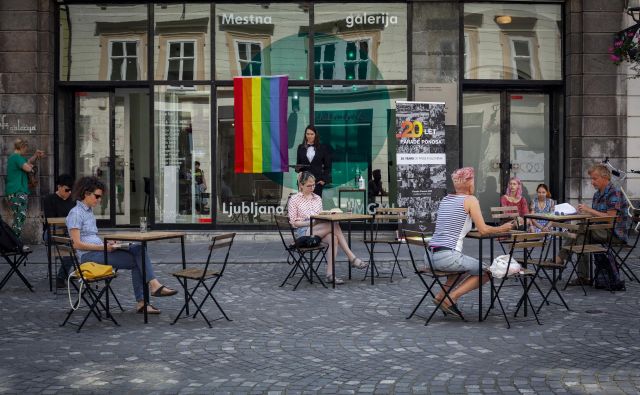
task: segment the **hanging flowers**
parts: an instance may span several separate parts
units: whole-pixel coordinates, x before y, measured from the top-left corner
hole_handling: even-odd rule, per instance
[[[609,55],[610,59],[615,65],[619,65],[624,62],[629,62],[631,66],[630,67],[633,72],[632,78],[640,78],[640,48],[639,44],[640,34],[640,25],[636,25],[615,34],[613,45],[609,49]]]

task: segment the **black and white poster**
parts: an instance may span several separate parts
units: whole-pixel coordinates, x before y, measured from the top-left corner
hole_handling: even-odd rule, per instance
[[[396,106],[397,150],[396,154],[398,195],[397,203],[399,207],[408,207],[408,228],[424,231],[434,231],[438,205],[446,193],[446,163],[445,140],[445,102],[415,102],[397,101]]]

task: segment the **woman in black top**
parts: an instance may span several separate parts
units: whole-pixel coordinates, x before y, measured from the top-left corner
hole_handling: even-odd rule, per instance
[[[318,133],[314,127],[310,125],[306,127],[303,143],[298,146],[297,155],[297,172],[304,171],[309,172],[315,176],[316,182],[314,193],[321,196],[324,185],[331,182],[331,153],[329,147],[320,143],[320,138]]]

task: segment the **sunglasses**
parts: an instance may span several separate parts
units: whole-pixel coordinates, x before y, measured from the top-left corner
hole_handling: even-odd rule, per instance
[[[64,188],[63,191],[68,193],[69,192],[71,191],[71,188]]]
[[[97,199],[101,199],[102,197],[102,195],[100,194],[92,193],[95,197]]]

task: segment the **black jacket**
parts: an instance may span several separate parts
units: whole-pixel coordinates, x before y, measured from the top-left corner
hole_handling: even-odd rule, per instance
[[[307,157],[307,149],[303,144],[299,144],[297,151],[297,158],[296,165],[310,165],[310,169],[303,169],[312,173],[316,178],[316,182],[321,181],[327,183],[331,183],[331,169],[332,165],[330,149],[326,145],[320,144],[316,147],[315,155],[312,161],[310,163]]]

